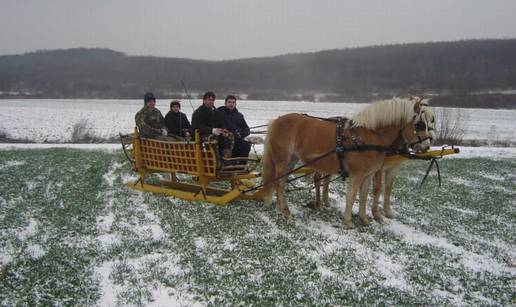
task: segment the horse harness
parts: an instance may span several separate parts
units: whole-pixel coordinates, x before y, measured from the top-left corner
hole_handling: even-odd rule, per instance
[[[343,161],[345,152],[354,152],[375,151],[390,154],[402,154],[409,151],[405,150],[398,150],[382,146],[365,144],[360,136],[355,129],[352,120],[344,117],[336,117],[336,147],[335,151],[339,162],[339,173],[344,181],[348,174],[344,167]],[[346,146],[345,143],[350,143],[350,146]]]
[[[336,148],[317,157],[309,161],[278,177],[274,178],[273,182],[290,175],[298,170],[324,158],[334,153],[335,151],[339,165],[339,173],[344,181],[349,175],[345,169],[343,164],[344,158],[344,153],[349,152],[376,151],[385,153],[389,155],[403,155],[410,159],[414,159],[416,156],[409,153],[408,147],[401,149],[396,149],[375,145],[366,145],[358,134],[353,126],[353,120],[343,117],[336,117],[326,118],[313,116],[306,114],[302,114],[308,117],[315,118],[320,120],[333,122],[336,123]],[[253,191],[263,186],[264,184],[246,190],[243,192]],[[351,146],[345,146],[345,144],[349,139],[351,142]],[[426,138],[407,145],[412,145],[425,140]],[[431,165],[427,171],[428,173],[432,165]],[[349,136],[345,134],[348,132]],[[436,165],[438,163],[434,161]]]

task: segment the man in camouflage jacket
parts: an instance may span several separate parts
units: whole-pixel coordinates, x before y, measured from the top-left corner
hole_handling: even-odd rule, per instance
[[[139,110],[135,116],[135,121],[138,128],[142,137],[155,138],[167,135],[167,132],[165,122],[161,112],[155,107],[156,101],[155,96],[151,93],[147,93],[144,97],[144,107]]]

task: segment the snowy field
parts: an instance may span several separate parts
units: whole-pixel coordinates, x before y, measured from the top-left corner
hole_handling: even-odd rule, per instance
[[[89,100],[75,99],[73,100],[0,100],[0,132],[6,133],[7,137],[18,139],[26,139],[36,142],[55,142],[59,143],[68,142],[71,138],[74,125],[82,121],[87,120],[87,127],[92,134],[104,138],[117,137],[119,132],[125,133],[132,132],[134,125],[134,116],[144,103],[139,100]],[[244,114],[249,126],[256,126],[265,124],[270,120],[287,113],[296,112],[322,117],[341,116],[350,116],[365,106],[365,104],[347,103],[325,103],[277,101],[242,101],[238,102],[237,108]],[[472,109],[460,109],[464,115],[465,131],[464,139],[475,140],[511,141],[516,144],[516,110]],[[201,103],[200,99],[191,101],[192,107],[188,100],[182,100],[182,110],[191,120],[192,108],[197,108]],[[162,112],[164,116],[168,112],[170,99],[157,101],[157,106]],[[223,105],[223,100],[219,99],[214,103],[217,107]],[[450,108],[444,110],[449,113],[454,113],[456,109]],[[439,114],[441,108],[435,108],[435,113]]]
[[[287,194],[294,222],[289,224],[271,208],[254,201],[236,201],[226,208],[133,191],[123,184],[134,177],[120,150],[114,151],[53,148],[0,150],[0,305],[163,306],[290,306],[395,305],[506,306],[514,303],[514,281],[516,277],[516,174],[516,159],[466,158],[441,160],[443,186],[438,188],[435,173],[430,176],[422,189],[418,186],[427,164],[421,161],[408,162],[402,169],[393,192],[393,204],[397,218],[345,231],[341,224],[344,205],[344,184],[339,179],[331,184],[331,207],[315,211],[305,205],[314,196],[310,190]]]
[[[446,157],[440,161],[443,184],[439,189],[434,169],[423,188],[418,187],[428,163],[410,160],[402,169],[392,192],[396,218],[347,231],[342,228],[345,183],[338,180],[331,184],[331,207],[317,210],[305,206],[314,196],[311,190],[288,193],[288,199],[294,222],[288,223],[271,208],[254,201],[237,201],[225,208],[129,190],[123,183],[136,179],[117,144],[41,144],[45,142],[65,143],[70,139],[73,126],[85,118],[93,134],[106,139],[132,130],[135,114],[142,102],[127,100],[0,100],[0,131],[12,138],[33,140],[40,144],[0,144],[0,296],[0,305],[170,306],[285,305],[305,306],[370,305],[510,305],[515,303],[516,256],[516,148],[461,147],[461,154]],[[241,101],[238,107],[245,115],[250,126],[261,125],[281,114],[299,112],[320,116],[351,115],[365,105],[328,103]],[[491,139],[516,141],[516,110],[468,109],[467,139]],[[192,111],[188,101],[183,101],[183,111],[190,117]],[[168,103],[163,100],[157,104],[164,114]],[[299,181],[296,186],[308,186],[306,182]],[[354,218],[359,209],[355,203]],[[201,102],[193,100],[194,108]]]

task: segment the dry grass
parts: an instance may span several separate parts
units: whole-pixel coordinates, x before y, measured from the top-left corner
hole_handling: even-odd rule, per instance
[[[462,144],[463,138],[465,134],[465,124],[469,118],[469,115],[465,109],[449,108],[442,108],[435,110],[436,124],[436,135],[437,133],[436,145],[441,145],[445,144],[452,145],[458,145]]]
[[[114,136],[110,138],[103,138],[98,136],[91,132],[93,129],[87,119],[83,119],[73,126],[73,128],[70,143],[83,143],[81,144],[90,143],[115,143],[119,140]]]

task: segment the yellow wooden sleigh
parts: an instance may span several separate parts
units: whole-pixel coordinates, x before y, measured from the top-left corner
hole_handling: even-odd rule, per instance
[[[200,134],[196,131],[194,141],[179,141],[142,138],[136,128],[134,133],[129,136],[121,136],[122,144],[127,156],[132,162],[134,171],[138,173],[139,177],[138,181],[126,183],[128,187],[137,190],[163,194],[191,201],[203,201],[218,205],[225,205],[235,199],[250,199],[261,200],[264,192],[260,189],[250,192],[244,192],[255,185],[253,179],[259,178],[260,174],[255,171],[260,159],[223,159],[219,156],[216,141],[208,142],[201,142]],[[157,183],[153,183],[147,180],[148,175],[153,173],[168,173],[168,179],[162,179]],[[225,187],[214,187],[212,183],[225,183]],[[180,180],[181,174],[188,175],[188,180]],[[132,151],[127,150],[132,144]]]
[[[262,176],[255,170],[261,159],[223,159],[218,155],[217,141],[207,142],[202,142],[197,130],[193,141],[179,141],[163,139],[142,138],[136,128],[132,135],[121,135],[122,146],[127,158],[131,161],[133,169],[138,175],[138,180],[126,183],[128,187],[136,190],[167,195],[186,200],[207,202],[217,205],[226,205],[235,199],[256,200],[263,200],[263,189],[258,180]],[[459,153],[459,149],[451,147],[420,153],[411,154],[411,156],[399,155],[386,156],[387,160],[423,159],[440,158],[446,155]],[[297,170],[292,174],[309,174],[314,171],[306,166]],[[149,175],[155,173],[166,174],[167,180],[162,174],[160,179],[148,180]]]

